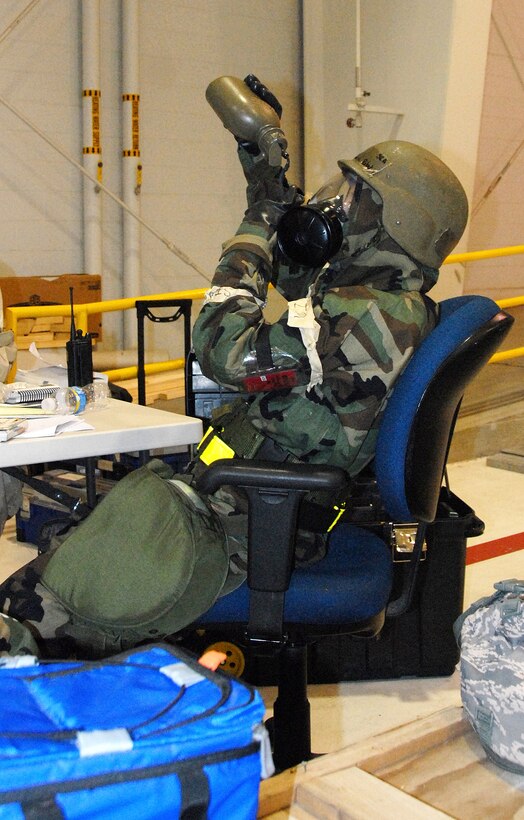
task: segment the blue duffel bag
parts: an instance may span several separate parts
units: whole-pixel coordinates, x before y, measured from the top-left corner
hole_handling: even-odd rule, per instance
[[[263,756],[271,768],[263,725],[264,705],[255,689],[223,674],[207,670],[186,652],[160,643],[96,662],[39,662],[31,656],[1,659],[0,675],[0,819],[107,818],[111,820],[159,818],[223,818],[243,820],[256,817],[260,777],[264,775]]]

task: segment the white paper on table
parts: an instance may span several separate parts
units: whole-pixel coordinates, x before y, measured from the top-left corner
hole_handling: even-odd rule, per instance
[[[33,418],[28,421],[28,429],[16,438],[50,437],[58,435],[63,432],[70,432],[86,430],[92,430],[95,428],[83,419],[74,416],[62,415],[56,415],[43,418]]]
[[[68,377],[67,366],[59,362],[58,355],[54,357],[52,353],[48,352],[46,358],[39,352],[34,342],[32,342],[29,348],[29,353],[35,358],[35,364],[29,369],[17,369],[17,380],[27,382],[31,384],[50,384],[64,387],[68,385]],[[93,378],[97,380],[103,380],[107,382],[107,378],[104,374],[97,372],[93,372]]]

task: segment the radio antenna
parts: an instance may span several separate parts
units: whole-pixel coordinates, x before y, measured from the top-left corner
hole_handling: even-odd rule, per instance
[[[76,335],[75,319],[74,315],[73,292],[73,287],[69,287],[70,296],[71,318],[70,338],[72,342],[75,339]]]

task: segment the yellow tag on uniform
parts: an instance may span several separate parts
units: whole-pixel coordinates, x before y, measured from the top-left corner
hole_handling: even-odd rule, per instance
[[[230,447],[215,434],[207,446],[199,456],[200,460],[208,466],[215,461],[219,459],[229,458],[233,458],[235,454],[234,450]]]

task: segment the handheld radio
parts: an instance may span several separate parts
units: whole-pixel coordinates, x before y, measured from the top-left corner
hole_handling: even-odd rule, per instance
[[[83,334],[82,330],[76,330],[75,325],[73,302],[73,287],[70,287],[71,323],[70,338],[66,344],[68,379],[68,385],[81,387],[93,382],[92,342],[92,338],[89,333]]]

